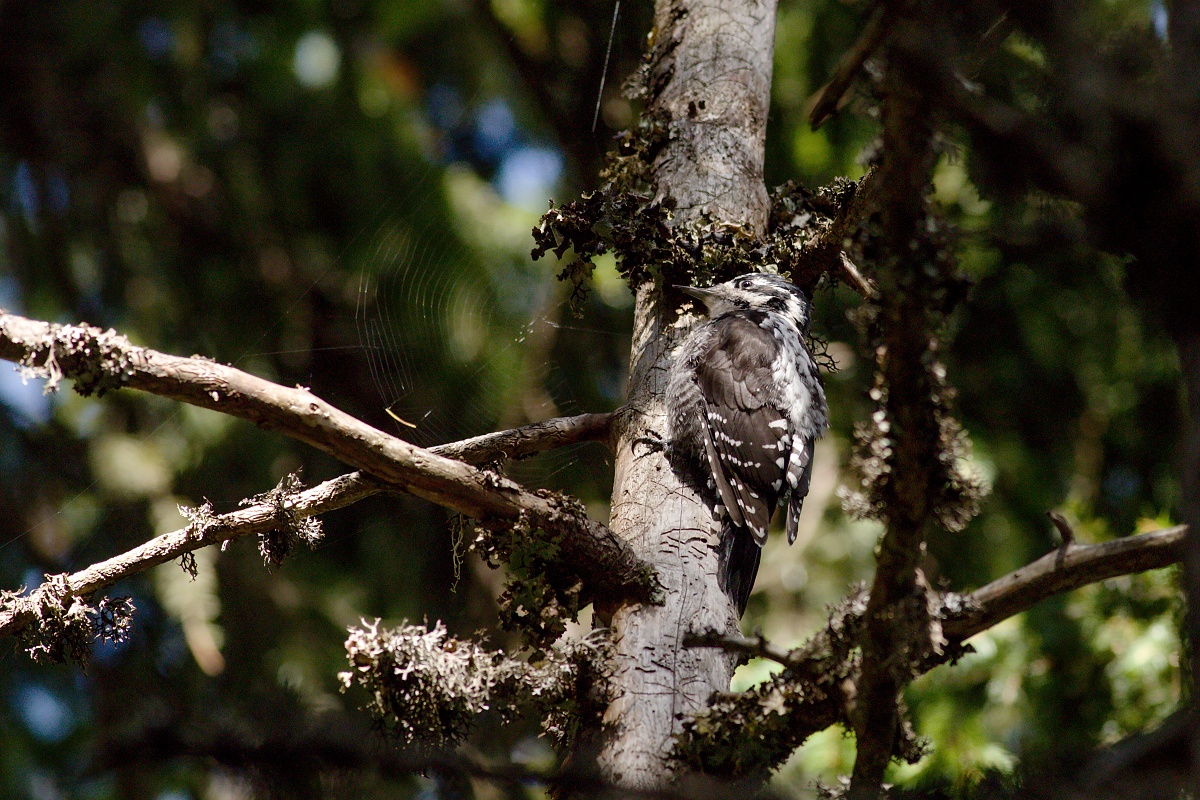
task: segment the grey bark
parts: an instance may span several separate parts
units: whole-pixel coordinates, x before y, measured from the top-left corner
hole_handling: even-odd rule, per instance
[[[738,631],[737,609],[718,585],[711,512],[692,488],[681,482],[661,453],[647,451],[634,440],[648,431],[666,433],[663,391],[674,350],[695,320],[664,306],[661,287],[646,283],[637,289],[628,396],[635,413],[619,432],[611,527],[645,561],[654,565],[664,590],[662,605],[628,604],[615,609],[611,621],[617,652],[613,700],[605,716],[607,728],[597,760],[604,778],[624,788],[654,790],[669,784],[674,772],[669,757],[680,723],[679,716],[702,710],[713,692],[727,690],[736,661],[725,652],[684,647],[684,636],[695,630]],[[762,176],[776,12],[774,0],[658,0],[648,81],[648,113],[665,122],[671,134],[652,165],[657,196],[674,200],[677,226],[715,221],[761,236],[766,227],[768,200]]]

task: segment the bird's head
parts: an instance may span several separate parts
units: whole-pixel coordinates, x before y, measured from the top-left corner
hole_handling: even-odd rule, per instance
[[[704,302],[710,317],[714,318],[732,311],[758,311],[778,314],[790,319],[801,332],[807,330],[809,319],[809,301],[801,290],[780,276],[766,273],[749,273],[709,288],[677,286],[683,292]]]

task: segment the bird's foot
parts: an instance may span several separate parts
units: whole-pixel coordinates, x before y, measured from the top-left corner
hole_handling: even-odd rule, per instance
[[[636,456],[636,448],[639,443],[646,447],[646,452],[638,457],[643,457],[652,453],[669,453],[671,447],[671,443],[663,438],[660,434],[650,428],[645,435],[633,438],[631,446]]]

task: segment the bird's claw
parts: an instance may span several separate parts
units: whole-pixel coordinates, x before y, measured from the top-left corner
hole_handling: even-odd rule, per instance
[[[636,445],[641,444],[646,446],[647,452],[642,454],[643,457],[655,452],[664,453],[668,451],[670,443],[663,439],[663,437],[654,430],[648,430],[647,435],[639,436],[632,439],[631,448],[636,454]]]

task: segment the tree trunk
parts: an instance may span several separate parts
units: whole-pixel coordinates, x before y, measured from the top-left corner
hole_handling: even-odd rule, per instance
[[[633,444],[646,430],[666,434],[663,391],[674,350],[694,320],[662,305],[662,287],[647,282],[637,289],[628,399],[638,413],[619,437],[610,527],[657,569],[665,591],[663,605],[627,605],[615,611],[611,623],[617,643],[616,698],[604,716],[608,729],[598,757],[603,776],[621,787],[659,789],[673,778],[669,757],[680,716],[703,709],[713,691],[727,691],[735,660],[718,649],[686,649],[681,642],[687,632],[708,629],[730,632],[738,630],[737,608],[719,587],[711,512],[692,489],[681,483],[662,454]],[[762,175],[776,14],[775,0],[658,0],[645,111],[666,122],[671,132],[652,168],[658,197],[674,199],[677,226],[709,221],[732,224],[758,236],[766,229],[768,202]]]
[[[1184,562],[1184,586],[1187,605],[1186,631],[1191,650],[1192,705],[1197,706],[1197,677],[1200,673],[1200,331],[1188,330],[1175,333],[1187,401],[1188,413],[1181,450],[1180,477],[1182,522],[1189,527]],[[1190,787],[1193,792],[1200,792],[1200,731],[1193,729],[1188,741],[1190,761]]]

